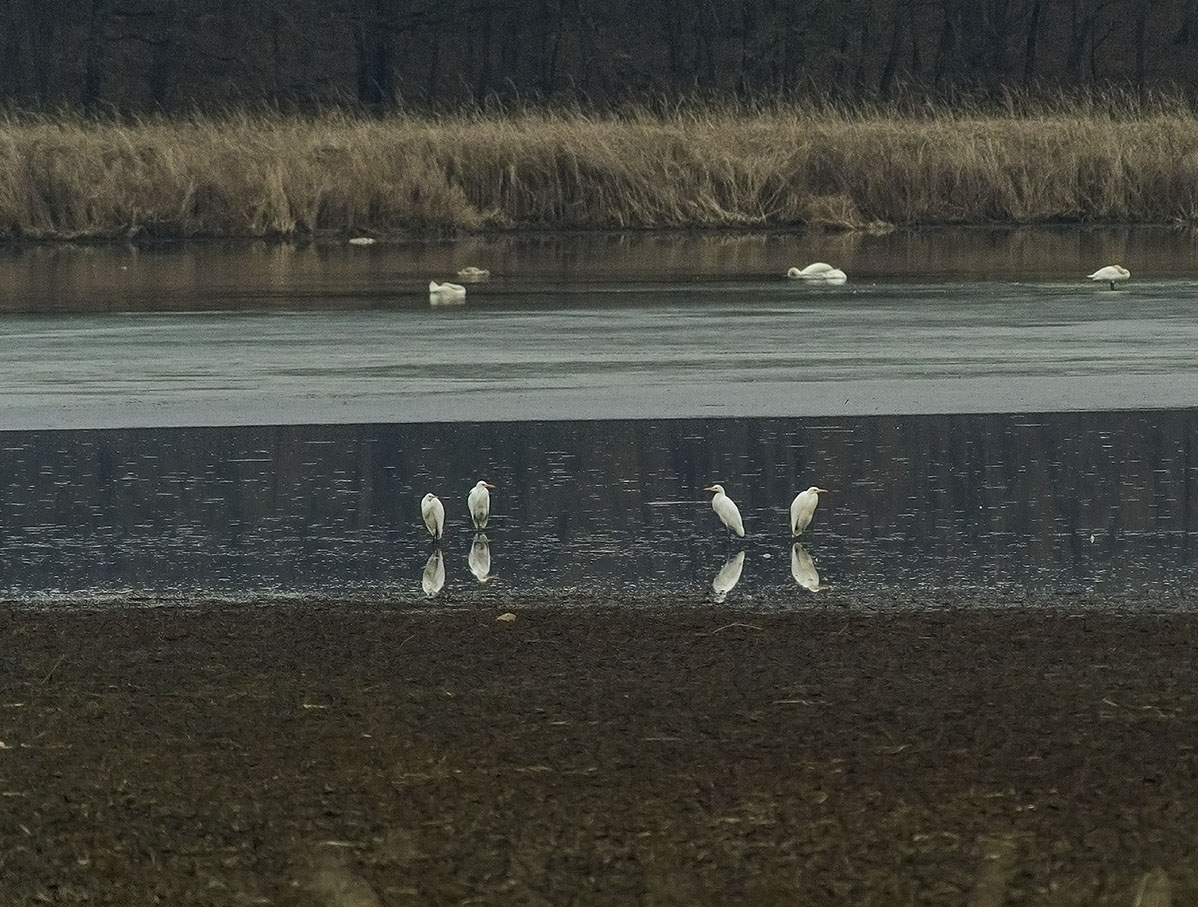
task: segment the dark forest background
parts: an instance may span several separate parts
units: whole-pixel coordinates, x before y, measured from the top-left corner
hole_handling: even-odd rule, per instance
[[[1198,92],[1198,0],[0,0],[0,104],[31,109],[74,107],[128,111],[209,109],[250,104],[300,110],[356,105],[379,109],[438,109],[519,102],[567,102],[599,107],[626,102],[691,97],[733,97],[751,101],[781,98],[1000,97],[1011,92],[1118,86],[1137,92]]]

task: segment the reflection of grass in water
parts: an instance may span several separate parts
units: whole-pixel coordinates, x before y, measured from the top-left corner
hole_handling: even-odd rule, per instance
[[[584,228],[702,226],[822,225],[853,228],[879,224],[1085,221],[1192,222],[1198,213],[1198,122],[1181,108],[1119,109],[1067,104],[999,114],[970,110],[817,109],[780,107],[758,110],[726,107],[600,117],[574,112],[362,119],[336,114],[310,118],[234,114],[218,119],[152,119],[134,123],[96,122],[65,116],[42,118],[10,117],[0,125],[0,236],[119,236],[142,227],[163,235],[296,235],[322,230],[367,231],[503,228],[547,225]]]

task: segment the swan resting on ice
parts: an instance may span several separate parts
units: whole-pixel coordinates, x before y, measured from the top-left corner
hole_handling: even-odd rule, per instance
[[[1127,281],[1130,277],[1130,272],[1122,266],[1117,264],[1103,267],[1097,270],[1093,273],[1086,276],[1091,280],[1101,282],[1107,282],[1112,290],[1116,289],[1116,282],[1121,281]]]
[[[839,285],[845,283],[847,279],[845,272],[825,262],[815,262],[803,268],[791,267],[786,274],[788,278]]]
[[[437,305],[465,303],[466,291],[464,286],[448,282],[440,283],[429,281],[429,292],[430,304]]]

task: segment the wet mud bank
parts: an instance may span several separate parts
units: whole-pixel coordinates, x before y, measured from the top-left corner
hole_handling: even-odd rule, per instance
[[[782,614],[702,607],[560,609],[549,601],[521,605],[510,623],[488,608],[423,612],[320,605],[0,612],[0,837],[0,901],[13,904],[895,904],[1131,904],[1166,887],[1177,905],[1198,900],[1198,611],[1100,613],[1075,607],[872,612],[828,607]]]

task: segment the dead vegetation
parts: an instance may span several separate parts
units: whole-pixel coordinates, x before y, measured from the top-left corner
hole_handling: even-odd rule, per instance
[[[327,233],[445,232],[532,228],[604,229],[819,226],[851,230],[886,225],[1083,222],[1190,223],[1198,220],[1198,122],[1186,108],[1162,103],[1149,108],[1068,104],[997,111],[946,109],[731,107],[598,115],[535,111],[506,115],[401,116],[373,119],[334,113],[314,118],[233,113],[216,118],[97,121],[71,115],[0,118],[0,239],[232,236],[289,237]]]

